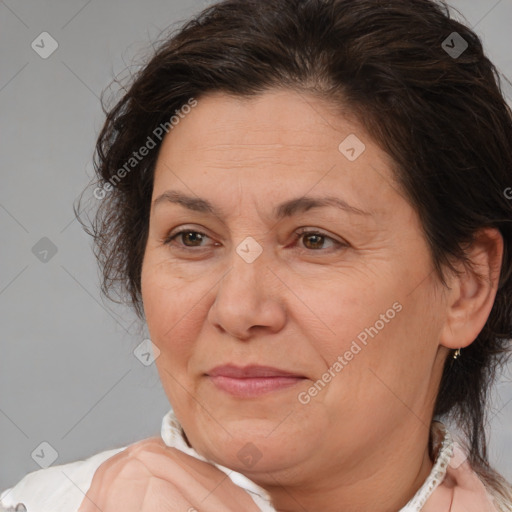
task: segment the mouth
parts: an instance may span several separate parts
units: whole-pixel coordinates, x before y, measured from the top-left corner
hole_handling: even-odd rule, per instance
[[[232,365],[225,365],[216,367],[209,371],[206,375],[217,388],[231,395],[242,398],[254,397],[288,388],[296,385],[307,377],[276,368],[265,366],[254,366],[239,367]]]

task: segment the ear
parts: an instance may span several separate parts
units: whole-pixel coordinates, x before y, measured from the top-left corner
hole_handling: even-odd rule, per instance
[[[460,264],[459,268],[462,272],[459,276],[453,275],[451,280],[448,284],[450,288],[447,292],[447,313],[446,320],[441,333],[440,344],[450,349],[455,349],[467,347],[474,341],[483,328],[492,309],[497,291],[503,253],[503,238],[499,230],[492,228],[484,228],[475,233],[475,238],[471,246],[467,248],[466,253],[472,263],[473,268]]]

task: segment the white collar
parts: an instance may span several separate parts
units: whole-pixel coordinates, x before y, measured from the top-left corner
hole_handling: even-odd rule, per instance
[[[161,432],[162,439],[167,446],[176,448],[200,460],[213,464],[220,470],[227,474],[234,483],[249,493],[262,512],[275,512],[269,494],[262,488],[243,475],[221,465],[216,464],[199,455],[193,448],[189,447],[183,435],[183,430],[172,409],[163,417]],[[449,462],[453,455],[454,443],[449,432],[442,423],[435,421],[432,426],[432,431],[434,446],[437,456],[430,474],[424,483],[407,505],[397,512],[419,512],[438,485],[444,480]]]
[[[432,431],[434,450],[437,454],[434,465],[428,477],[412,499],[398,512],[420,512],[426,501],[431,496],[433,492],[443,481],[445,477],[449,463],[454,454],[454,442],[450,433],[441,422],[435,421],[432,425]]]

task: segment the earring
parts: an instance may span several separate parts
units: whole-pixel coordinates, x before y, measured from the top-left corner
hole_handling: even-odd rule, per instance
[[[454,360],[458,358],[459,357],[461,353],[461,349],[460,348],[458,349],[454,352],[453,357]]]

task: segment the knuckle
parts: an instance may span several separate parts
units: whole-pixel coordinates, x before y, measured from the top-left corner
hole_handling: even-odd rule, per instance
[[[162,448],[162,441],[156,438],[149,438],[138,442],[128,447],[127,451],[127,455],[132,456],[137,456],[142,453],[150,451],[160,451]]]
[[[130,446],[131,448],[135,448],[143,446],[148,446],[155,445],[159,443],[159,439],[155,437],[149,437],[151,438],[146,438],[139,441],[135,443]]]
[[[120,468],[117,477],[124,480],[137,480],[150,477],[151,473],[148,469],[146,465],[140,460],[136,458],[128,458]]]
[[[118,465],[119,463],[126,455],[122,452],[121,452],[109,458],[100,464],[97,468],[94,474],[93,481],[101,480],[107,476],[111,472],[112,468]]]

